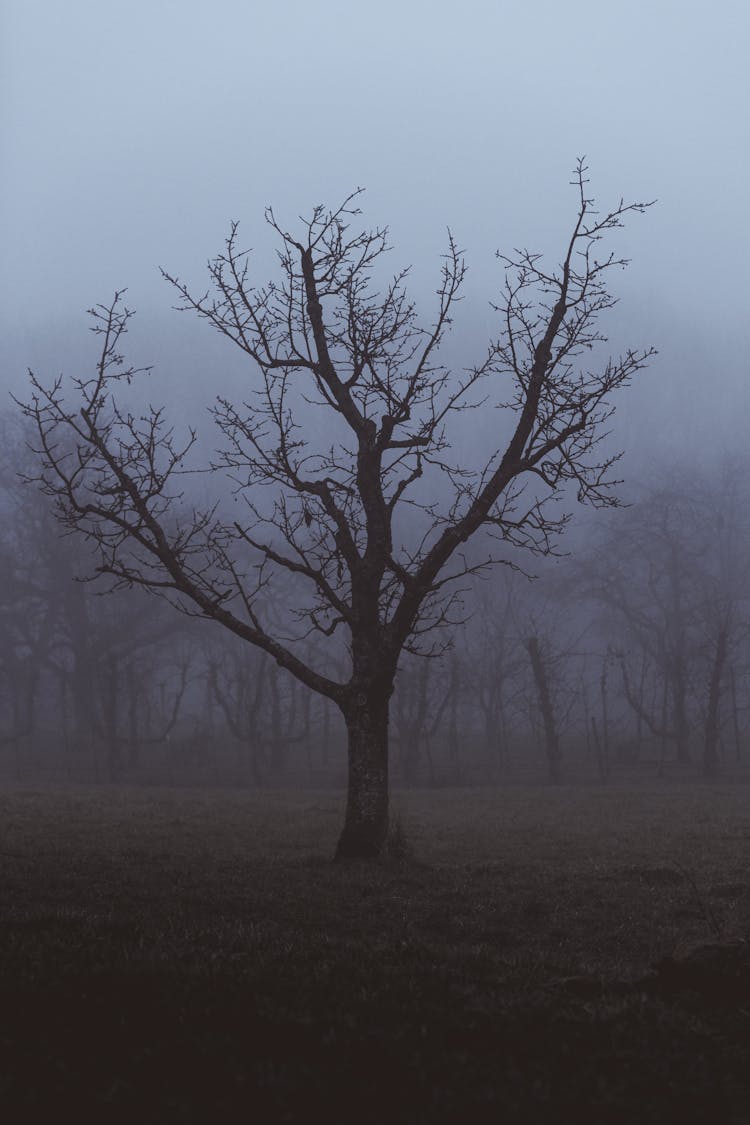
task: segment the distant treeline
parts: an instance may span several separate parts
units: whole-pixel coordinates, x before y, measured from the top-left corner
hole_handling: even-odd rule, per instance
[[[589,515],[567,557],[539,560],[534,579],[505,566],[467,593],[459,623],[442,631],[432,655],[406,654],[402,660],[391,714],[392,776],[396,785],[461,785],[539,780],[606,780],[619,772],[696,772],[711,777],[741,774],[750,760],[750,612],[750,464],[738,460],[700,478],[681,465],[638,487],[630,506]],[[8,432],[0,493],[0,776],[9,779],[236,785],[344,785],[347,741],[337,708],[312,694],[266,656],[209,623],[178,613],[161,599],[139,589],[110,591],[103,580],[83,581],[94,565],[83,540],[62,536],[44,497],[20,478],[31,459],[21,439]],[[290,610],[283,590],[268,589],[281,614]],[[339,675],[346,676],[348,650],[341,643]]]

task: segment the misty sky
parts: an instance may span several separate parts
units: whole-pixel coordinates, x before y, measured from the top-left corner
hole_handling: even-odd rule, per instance
[[[412,262],[414,292],[430,300],[449,224],[468,255],[471,270],[464,330],[491,326],[487,303],[500,284],[494,249],[525,245],[558,256],[576,204],[568,179],[577,154],[587,154],[594,193],[602,204],[659,197],[658,207],[632,221],[615,246],[634,261],[617,282],[627,343],[658,345],[661,356],[633,400],[658,430],[678,403],[681,427],[693,438],[701,427],[713,437],[749,408],[746,355],[749,164],[748,0],[633,0],[627,5],[588,0],[342,2],[141,0],[116,5],[105,0],[3,0],[0,69],[2,152],[2,374],[6,386],[19,387],[27,363],[55,375],[86,346],[84,308],[126,285],[140,317],[148,354],[163,370],[185,359],[184,318],[167,320],[173,299],[156,268],[163,264],[201,287],[205,260],[220,250],[229,219],[240,218],[245,242],[270,264],[271,240],[260,220],[268,202],[287,223],[319,201],[337,203],[353,186],[366,185],[365,217],[391,226],[395,266]]]

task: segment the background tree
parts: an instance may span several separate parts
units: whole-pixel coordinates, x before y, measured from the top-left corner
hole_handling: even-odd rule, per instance
[[[195,312],[246,354],[256,374],[244,404],[219,399],[212,413],[225,442],[215,467],[227,469],[245,506],[240,518],[225,517],[221,505],[197,509],[184,499],[184,476],[195,433],[179,444],[159,407],[133,412],[119,395],[137,374],[118,351],[131,314],[117,293],[112,304],[91,310],[102,347],[94,375],[73,379],[74,401],[69,403],[61,378],[47,388],[32,374],[32,396],[23,408],[37,429],[41,487],[54,498],[58,519],[97,544],[100,571],[124,586],[143,585],[170,598],[177,607],[212,619],[267,653],[309,688],[335,702],[347,726],[349,773],[346,817],[337,855],[363,857],[379,854],[388,830],[388,706],[402,651],[430,649],[430,631],[449,624],[465,576],[497,563],[507,563],[518,548],[546,554],[567,519],[549,505],[571,484],[582,502],[612,504],[612,456],[602,451],[603,425],[612,414],[610,398],[645,362],[652,351],[629,351],[592,368],[591,351],[604,341],[597,319],[616,303],[607,286],[609,273],[625,263],[610,252],[599,257],[599,242],[646,203],[620,204],[600,215],[587,194],[586,168],[579,161],[574,179],[579,204],[559,265],[546,267],[540,255],[524,250],[502,258],[505,285],[495,307],[500,329],[481,362],[454,375],[438,359],[465,276],[465,263],[450,233],[432,323],[423,326],[405,291],[405,270],[386,283],[378,278],[388,239],[385,229],[351,232],[357,193],[332,212],[317,206],[297,237],[286,230],[269,209],[267,219],[279,239],[280,279],[255,287],[233,223],[223,252],[209,266],[212,289],[199,296],[168,273],[185,309]],[[447,427],[456,414],[482,402],[499,407],[497,439],[472,461],[452,453]],[[342,681],[307,661],[300,645],[311,631],[347,648],[350,675]],[[281,630],[265,614],[265,589],[279,571],[294,580],[295,617]],[[462,552],[465,544],[483,528],[496,540],[474,563]],[[425,488],[421,477],[429,471],[451,487],[445,502]]]
[[[703,726],[702,768],[707,777],[718,773],[722,694],[730,690],[735,741],[738,745],[736,686],[732,690],[732,669],[747,628],[748,567],[747,474],[738,464],[727,463],[711,471],[693,467],[688,486],[682,469],[662,473],[659,482],[641,487],[636,504],[612,516],[596,549],[579,570],[579,583],[586,585],[601,608],[610,643],[617,651],[626,701],[639,721],[664,744],[674,743],[676,760],[683,765],[690,760],[691,734]]]
[[[405,666],[401,666],[393,711],[402,778],[409,787],[418,784],[431,707],[430,684],[432,668],[432,661],[416,657]]]
[[[515,681],[526,657],[523,644],[518,634],[515,609],[520,608],[528,594],[527,588],[528,582],[511,569],[505,568],[500,581],[493,584],[494,588],[488,590],[486,585],[479,603],[477,627],[470,662],[472,667],[470,683],[482,720],[489,778],[495,780],[502,771],[508,751],[509,736],[508,717],[511,695],[518,690]]]
[[[695,528],[694,496],[667,486],[649,490],[638,503],[608,525],[603,542],[593,554],[588,569],[593,597],[605,608],[618,632],[624,690],[629,704],[654,736],[673,742],[677,760],[684,765],[690,761],[691,697],[691,673],[698,644],[696,632],[699,599],[695,578],[700,548],[688,529]],[[650,667],[655,669],[663,686],[652,699],[645,698],[641,688],[644,655]],[[626,653],[634,649],[637,657],[634,668]]]

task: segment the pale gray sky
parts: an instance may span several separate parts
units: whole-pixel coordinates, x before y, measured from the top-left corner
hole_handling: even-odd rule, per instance
[[[318,201],[335,203],[355,185],[366,185],[366,220],[391,225],[395,265],[413,261],[415,290],[430,295],[448,223],[469,254],[471,321],[489,324],[486,303],[499,281],[493,250],[523,244],[557,255],[576,203],[567,182],[577,154],[587,153],[594,192],[603,205],[625,198],[659,198],[658,208],[632,222],[617,246],[634,261],[621,283],[622,317],[634,327],[632,343],[656,343],[663,353],[651,377],[657,414],[677,396],[701,405],[685,414],[687,428],[710,417],[720,425],[748,407],[746,349],[749,172],[750,6],[746,0],[632,0],[627,6],[600,0],[463,0],[381,0],[377,3],[295,0],[200,0],[3,0],[0,69],[3,269],[0,282],[6,382],[15,386],[24,365],[55,356],[52,373],[66,367],[66,352],[85,331],[84,308],[125,285],[146,326],[164,316],[173,299],[157,274],[160,263],[201,285],[204,261],[220,249],[229,218],[240,218],[246,244],[271,245],[261,227],[262,209],[269,202],[286,221]],[[156,339],[151,355],[164,365],[171,340]]]

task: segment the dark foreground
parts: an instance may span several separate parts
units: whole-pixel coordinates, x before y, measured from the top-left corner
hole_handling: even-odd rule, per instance
[[[453,791],[399,795],[400,819],[388,859],[372,866],[330,863],[343,810],[332,795],[92,790],[0,793],[0,1098],[3,1120],[153,1123],[189,1122],[468,1123],[745,1123],[750,1121],[750,961],[743,939],[750,934],[750,789],[664,788]]]

